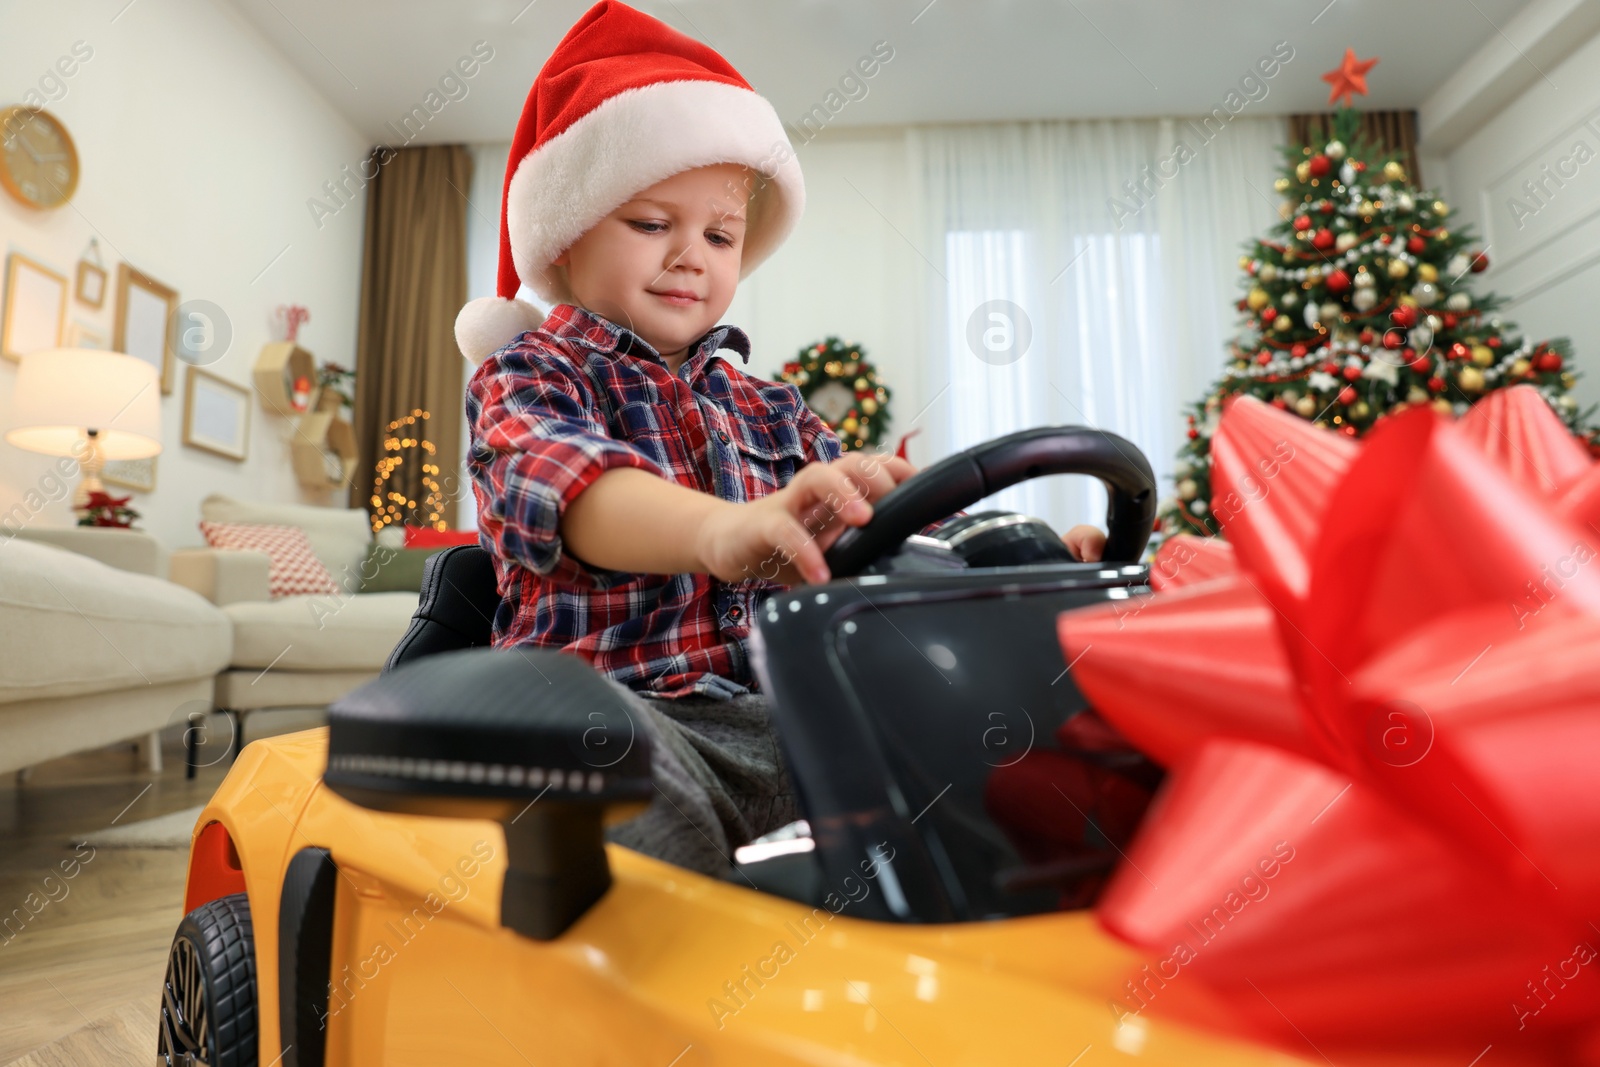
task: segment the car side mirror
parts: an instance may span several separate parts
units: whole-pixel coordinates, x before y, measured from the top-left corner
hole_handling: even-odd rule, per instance
[[[335,793],[360,806],[382,812],[495,820],[504,826],[508,863],[502,895],[501,924],[536,940],[557,938],[605,893],[612,881],[604,848],[604,823],[636,814],[651,797],[650,738],[606,680],[581,658],[547,649],[476,649],[431,655],[392,669],[340,698],[329,709],[329,752],[324,780]]]

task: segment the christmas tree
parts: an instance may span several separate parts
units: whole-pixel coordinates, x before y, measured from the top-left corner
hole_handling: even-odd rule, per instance
[[[1522,382],[1535,385],[1572,430],[1594,443],[1569,391],[1575,382],[1565,339],[1532,343],[1495,315],[1498,299],[1471,293],[1465,283],[1489,266],[1470,229],[1449,224],[1450,207],[1433,193],[1412,187],[1402,161],[1360,140],[1359,112],[1348,105],[1351,92],[1366,92],[1362,76],[1373,63],[1347,54],[1343,68],[1324,76],[1347,101],[1334,115],[1333,137],[1324,144],[1289,148],[1284,173],[1275,181],[1283,221],[1267,236],[1251,242],[1238,263],[1244,275],[1240,331],[1230,344],[1233,360],[1205,398],[1193,405],[1175,473],[1176,497],[1163,510],[1166,533],[1217,534],[1218,526],[1210,506],[1210,438],[1226,398],[1245,393],[1355,438],[1387,416],[1419,403],[1458,415],[1489,392]]]

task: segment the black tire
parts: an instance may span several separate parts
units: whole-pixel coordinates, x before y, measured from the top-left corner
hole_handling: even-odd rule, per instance
[[[258,1060],[257,998],[253,930],[247,896],[242,893],[218,898],[190,912],[180,923],[171,946],[163,988],[158,1034],[158,1064],[164,1067],[256,1067]]]

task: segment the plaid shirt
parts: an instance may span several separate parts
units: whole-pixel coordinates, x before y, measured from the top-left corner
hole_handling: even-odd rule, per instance
[[[706,574],[635,574],[591,567],[563,551],[558,525],[570,502],[609,468],[633,467],[732,502],[752,501],[780,489],[809,461],[830,462],[842,454],[837,436],[806,406],[795,386],[752,378],[719,354],[727,348],[748,364],[751,342],[740,328],[722,324],[703,336],[674,376],[654,348],[631,331],[575,305],[556,304],[543,324],[486,358],[467,383],[466,413],[471,436],[468,463],[477,500],[480,543],[494,558],[502,602],[493,624],[494,647],[530,644],[555,647],[580,655],[627,687],[654,697],[731,696],[757,691],[745,646],[756,609],[779,584],[756,577],[730,584]]]

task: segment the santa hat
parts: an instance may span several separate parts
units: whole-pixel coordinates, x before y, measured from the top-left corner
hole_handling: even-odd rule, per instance
[[[799,165],[776,110],[715,50],[620,2],[601,0],[563,38],[534,81],[512,143],[504,187],[496,296],[470,301],[457,316],[454,335],[463,354],[474,364],[543,321],[541,313],[515,296],[523,283],[549,303],[575,302],[559,270],[550,263],[596,223],[644,189],[685,170],[720,163],[742,163],[758,173],[756,183],[766,182],[749,206],[740,277],[746,277],[782,243],[803,212],[805,193]]]

